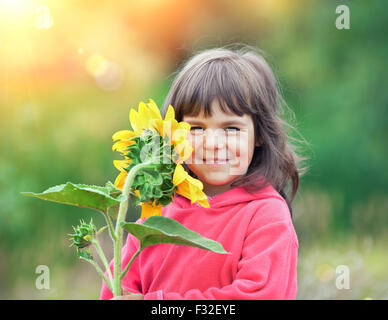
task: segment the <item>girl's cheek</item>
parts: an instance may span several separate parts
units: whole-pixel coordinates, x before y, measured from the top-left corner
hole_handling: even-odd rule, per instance
[[[236,158],[232,159],[231,166],[231,175],[241,175],[245,174],[250,162],[250,153],[249,149],[250,141],[248,136],[248,132],[241,131],[239,135],[230,140],[230,142],[228,145],[229,152]]]
[[[241,155],[241,144],[242,142],[240,137],[239,136],[235,136],[233,137],[229,137],[228,140],[228,149],[230,154],[236,158],[239,158]]]

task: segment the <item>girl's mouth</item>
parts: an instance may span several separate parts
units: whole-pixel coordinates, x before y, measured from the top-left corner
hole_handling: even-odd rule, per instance
[[[216,165],[220,165],[225,164],[230,160],[228,159],[220,159],[216,158],[210,159],[206,158],[208,159],[203,159],[203,161],[205,164]]]

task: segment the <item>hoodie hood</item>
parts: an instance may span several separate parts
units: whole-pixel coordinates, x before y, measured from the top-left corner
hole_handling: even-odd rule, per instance
[[[229,190],[211,197],[208,195],[208,200],[210,207],[209,209],[215,208],[219,208],[238,205],[239,204],[252,201],[253,200],[257,200],[271,198],[275,197],[284,200],[279,193],[275,190],[271,184],[267,183],[265,187],[257,191],[252,192],[248,192],[242,187],[235,187]],[[180,195],[176,194],[173,202],[177,207],[182,208],[187,208],[200,206],[196,203],[191,204],[190,200]]]

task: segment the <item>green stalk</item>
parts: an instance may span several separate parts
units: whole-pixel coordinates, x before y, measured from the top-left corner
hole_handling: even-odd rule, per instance
[[[122,242],[123,230],[119,224],[124,221],[127,211],[130,192],[131,187],[138,171],[145,167],[149,166],[152,162],[147,162],[145,163],[141,163],[133,167],[128,173],[123,189],[122,193],[126,198],[120,203],[119,210],[116,223],[114,245],[114,271],[113,288],[113,292],[112,292],[115,297],[120,296],[122,291],[121,286],[121,280],[122,280],[120,276],[121,272],[121,258]]]
[[[139,248],[132,257],[131,259],[121,274],[120,277],[121,281],[123,279],[130,267],[135,259],[140,253],[142,249],[139,246]]]
[[[96,238],[91,241],[95,246],[100,257],[105,267],[108,274],[109,280],[111,284],[113,283],[113,279],[111,271],[109,267],[109,265],[105,255],[97,239]]]
[[[85,257],[79,257],[82,259],[92,264],[95,268],[98,273],[103,279],[107,285],[110,290],[112,291],[113,289],[112,284],[106,277],[104,273],[95,261],[89,259],[83,258]]]
[[[111,220],[109,216],[109,214],[107,211],[105,215],[104,215],[108,225],[109,229],[109,233],[113,241],[115,240],[115,235]]]

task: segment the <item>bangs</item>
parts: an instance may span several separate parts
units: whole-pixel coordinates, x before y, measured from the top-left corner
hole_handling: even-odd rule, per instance
[[[190,77],[182,79],[180,85],[172,102],[176,112],[177,120],[182,121],[183,115],[192,116],[196,116],[201,113],[206,117],[212,116],[212,112],[211,103],[218,102],[222,111],[226,113],[231,113],[240,116],[247,114],[255,114],[256,110],[251,104],[254,100],[254,91],[251,87],[249,79],[244,74],[243,68],[232,61],[213,60],[206,63],[190,74]]]

